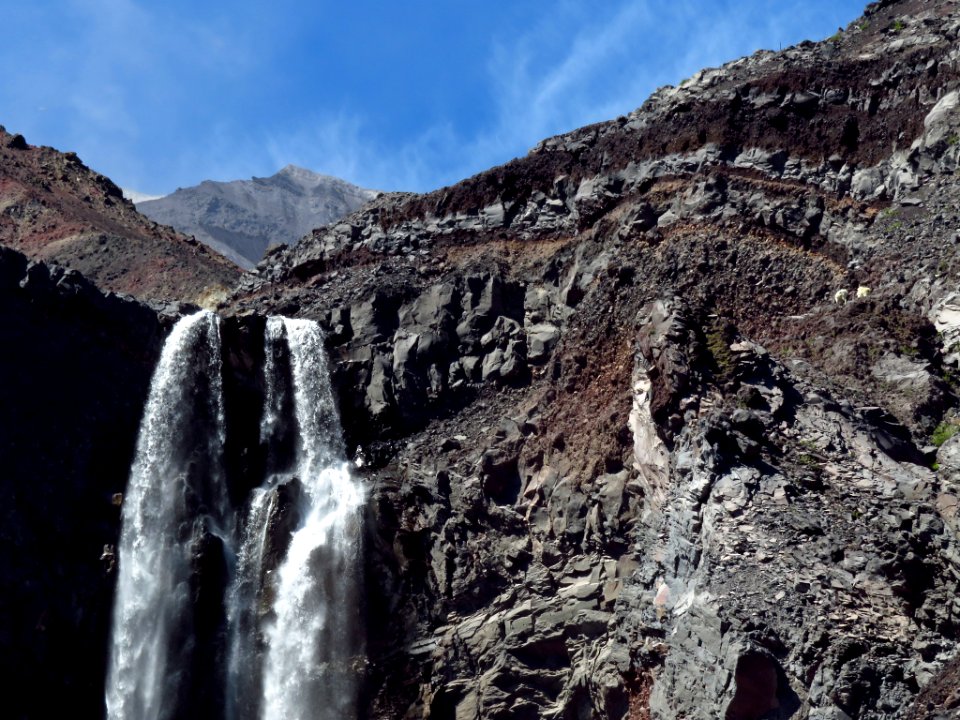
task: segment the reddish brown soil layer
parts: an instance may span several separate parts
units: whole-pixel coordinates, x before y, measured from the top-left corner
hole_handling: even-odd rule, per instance
[[[0,127],[0,242],[34,258],[75,268],[104,289],[152,300],[181,300],[200,303],[216,298],[234,283],[240,273],[239,268],[195,240],[142,217],[111,181],[86,167],[73,153],[61,153],[51,148],[28,146],[20,135],[11,135]]]

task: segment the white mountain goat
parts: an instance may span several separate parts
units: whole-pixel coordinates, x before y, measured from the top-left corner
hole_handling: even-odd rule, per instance
[[[834,303],[840,305],[846,304],[848,300],[849,293],[847,289],[841,287],[834,295]]]
[[[869,296],[872,289],[864,285],[860,285],[857,289],[856,294],[856,298],[860,299],[861,298],[865,298]]]

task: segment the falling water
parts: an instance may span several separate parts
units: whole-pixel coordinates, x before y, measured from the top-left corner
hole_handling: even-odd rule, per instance
[[[252,490],[245,515],[241,513],[238,533],[241,538],[236,574],[228,601],[230,636],[228,675],[228,719],[233,720],[254,720],[260,717],[262,690],[262,662],[265,645],[261,625],[272,589],[270,585],[274,568],[270,567],[279,549],[271,547],[270,525],[284,510],[278,490],[295,481],[290,469],[296,458],[293,451],[288,447],[291,434],[288,419],[292,412],[292,399],[290,363],[284,320],[278,317],[269,317],[266,323],[264,339],[264,401],[260,425],[260,443],[266,450],[266,478],[262,485]]]
[[[359,512],[363,494],[347,470],[320,327],[311,321],[269,317],[265,333],[264,401],[259,438],[267,453],[264,479],[235,514],[229,507],[222,461],[225,438],[219,322],[214,314],[199,313],[178,322],[165,345],[153,379],[125,501],[107,702],[110,719],[163,720],[176,717],[227,717],[231,720],[348,719],[356,714],[356,660],[363,647],[358,620]],[[232,537],[240,538],[234,562]]]
[[[311,321],[283,319],[290,356],[294,408],[297,430],[294,470],[302,485],[299,502],[300,523],[292,537],[284,559],[277,570],[273,617],[266,630],[267,650],[264,667],[262,716],[264,720],[341,719],[352,717],[355,700],[355,660],[358,648],[356,580],[360,509],[363,494],[349,473],[341,442],[341,429],[327,370],[321,330]]]
[[[231,640],[230,681],[233,704],[231,715],[236,720],[252,718],[295,720],[302,718],[350,718],[355,704],[354,658],[360,650],[356,589],[358,542],[358,513],[363,494],[348,472],[341,443],[341,430],[328,374],[321,330],[311,321],[269,317],[265,335],[265,394],[260,440],[267,449],[267,475],[263,485],[252,493],[244,525],[237,574],[231,599]]]
[[[228,617],[230,628],[230,643],[228,665],[228,708],[227,717],[231,720],[254,720],[258,715],[261,691],[260,675],[262,644],[258,627],[262,594],[263,572],[263,559],[266,551],[271,504],[271,494],[264,488],[256,488],[249,501],[250,506],[242,532],[242,541],[237,561],[237,571],[228,601]]]
[[[202,611],[197,598],[207,598],[217,590],[198,587],[194,568],[200,563],[224,566],[226,559],[225,537],[229,511],[222,474],[222,459],[225,431],[221,378],[221,356],[218,319],[213,313],[201,312],[179,320],[168,338],[153,376],[124,503],[111,653],[106,698],[109,719],[161,720],[176,716],[183,704],[189,705],[197,690],[191,684],[199,673],[215,674],[213,660],[201,667],[212,651],[197,651]]]

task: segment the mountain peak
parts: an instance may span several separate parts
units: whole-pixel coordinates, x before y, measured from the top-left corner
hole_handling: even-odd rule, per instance
[[[275,174],[281,176],[286,176],[301,179],[313,179],[327,177],[306,168],[292,164],[288,164]]]
[[[288,164],[268,179],[283,179],[294,182],[298,185],[311,188],[326,184],[326,185],[345,184],[350,185],[345,180],[315,172],[309,169],[292,164]]]
[[[308,169],[291,163],[283,167],[277,174],[290,174],[299,175],[303,174],[312,175],[316,175],[318,174]]]
[[[363,189],[341,179],[317,173],[289,163],[272,176],[227,182],[207,181],[157,200],[141,203],[137,208],[155,221],[170,225],[194,236],[243,267],[252,268],[270,245],[292,243],[316,228],[328,224],[357,209],[376,194],[372,191]]]
[[[299,166],[292,164],[288,164],[268,179],[277,178],[284,178],[295,182],[303,186],[312,187],[316,187],[322,185],[339,186],[343,186],[362,191],[362,189],[350,182],[341,178],[321,173]]]

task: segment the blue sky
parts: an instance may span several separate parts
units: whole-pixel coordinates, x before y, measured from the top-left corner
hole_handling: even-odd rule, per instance
[[[677,83],[703,67],[714,66],[762,48],[777,49],[805,39],[823,39],[861,14],[866,0],[676,0],[668,3],[639,0],[510,0],[502,3],[465,0],[374,2],[363,0],[235,0],[231,2],[116,0],[0,0],[7,33],[0,50],[0,123],[31,142],[77,152],[86,163],[124,187],[158,195],[208,179],[225,180],[270,175],[289,162],[375,188],[429,191],[525,153],[542,138],[631,111],[658,86]]]

